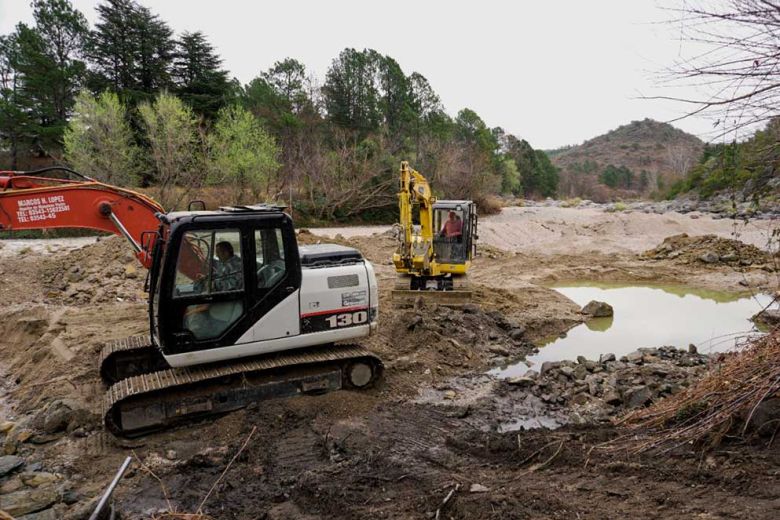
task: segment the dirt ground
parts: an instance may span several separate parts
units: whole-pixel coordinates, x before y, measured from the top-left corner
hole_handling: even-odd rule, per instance
[[[515,415],[533,413],[540,405],[527,390],[485,376],[486,370],[507,359],[523,359],[541,338],[565,332],[583,319],[576,304],[544,285],[565,280],[677,283],[709,289],[773,291],[778,287],[771,256],[754,258],[750,264],[696,261],[699,251],[677,257],[640,254],[676,234],[732,236],[759,247],[767,243],[772,223],[744,224],[678,214],[617,214],[556,208],[506,208],[502,214],[481,221],[481,253],[470,276],[477,306],[464,310],[436,307],[394,309],[388,298],[396,277],[389,260],[396,242],[386,228],[318,230],[300,235],[300,242],[334,241],[358,247],[375,266],[380,286],[380,332],[362,343],[385,360],[384,383],[372,390],[266,402],[226,416],[129,441],[103,433],[97,413],[103,391],[95,365],[102,342],[144,332],[148,326],[142,288],[144,275],[121,240],[114,238],[71,245],[45,244],[27,249],[10,240],[0,250],[0,375],[0,443],[5,452],[24,457],[29,470],[55,474],[56,498],[46,506],[52,518],[85,518],[94,499],[128,454],[138,459],[115,494],[124,518],[149,518],[167,511],[196,512],[207,495],[201,512],[218,519],[433,518],[777,518],[780,514],[780,451],[776,442],[728,443],[706,451],[694,446],[661,455],[629,456],[604,450],[604,443],[624,433],[610,424],[569,421],[562,411],[563,428],[503,431]],[[41,427],[63,403],[77,412],[64,427],[47,434]],[[0,511],[5,497],[26,491],[21,475],[0,476]]]

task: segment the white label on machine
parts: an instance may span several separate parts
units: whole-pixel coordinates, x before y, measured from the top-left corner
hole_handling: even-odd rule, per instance
[[[46,197],[41,197],[18,200],[17,219],[19,223],[28,223],[56,219],[58,213],[70,211],[70,207],[65,201],[63,195],[54,195]]]
[[[352,307],[367,304],[367,290],[360,290],[358,291],[353,291],[342,293],[342,307]]]

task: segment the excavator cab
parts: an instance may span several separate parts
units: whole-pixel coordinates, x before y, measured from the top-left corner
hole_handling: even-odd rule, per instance
[[[154,340],[166,358],[186,356],[212,360],[208,352],[236,345],[259,320],[276,310],[282,302],[299,291],[301,284],[301,268],[292,220],[276,206],[253,206],[249,208],[223,208],[219,211],[171,213],[163,217],[160,239],[156,241],[151,272],[150,317]],[[291,336],[299,333],[297,312],[280,312],[271,335]]]
[[[460,265],[464,268],[471,261],[476,249],[477,217],[476,205],[473,201],[461,200],[438,200],[433,205],[433,216],[435,233],[433,239],[433,247],[436,261],[448,272],[457,272]]]

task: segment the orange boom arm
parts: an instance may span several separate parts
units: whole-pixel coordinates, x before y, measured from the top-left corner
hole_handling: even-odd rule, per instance
[[[101,183],[64,168],[50,168],[68,171],[80,176],[80,180],[57,179],[33,175],[50,169],[33,172],[0,171],[0,230],[79,228],[99,230],[124,236],[131,243],[140,262],[148,269],[151,265],[151,254],[154,238],[160,223],[157,214],[164,213],[163,208],[151,198],[133,191]],[[152,233],[144,244],[144,233]]]

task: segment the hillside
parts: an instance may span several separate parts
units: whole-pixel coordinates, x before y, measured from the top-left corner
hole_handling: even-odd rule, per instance
[[[646,119],[642,121],[635,121],[578,145],[563,148],[547,152],[553,162],[560,170],[560,183],[558,192],[561,197],[580,197],[602,202],[618,198],[649,196],[658,189],[662,191],[675,182],[683,178],[688,171],[698,161],[705,144],[696,137],[665,123]]]

